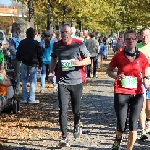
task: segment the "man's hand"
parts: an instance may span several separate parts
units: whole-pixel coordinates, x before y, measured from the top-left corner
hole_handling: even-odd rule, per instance
[[[83,61],[75,60],[70,61],[72,62],[72,66],[81,66],[82,65],[81,62]]]

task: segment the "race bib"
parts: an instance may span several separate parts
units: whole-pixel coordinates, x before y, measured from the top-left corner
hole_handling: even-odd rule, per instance
[[[122,87],[127,88],[137,88],[137,77],[127,76],[125,78],[121,80],[121,83]]]
[[[72,69],[72,60],[61,60],[62,70],[63,71],[68,71],[71,67]]]

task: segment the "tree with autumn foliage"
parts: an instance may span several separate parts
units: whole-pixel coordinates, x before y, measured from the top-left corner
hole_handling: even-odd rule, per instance
[[[94,30],[99,30],[103,32],[108,31],[120,31],[125,30],[128,28],[132,28],[136,29],[136,27],[140,25],[145,26],[150,26],[149,18],[150,16],[148,9],[149,11],[150,4],[149,0],[141,1],[143,0],[131,0],[133,1],[128,0],[124,1],[125,0],[91,0],[93,1],[87,0],[75,0],[77,1],[69,0],[31,0],[33,1],[34,9],[34,19],[35,23],[38,27],[39,28],[41,24],[41,29],[45,29],[48,17],[49,16],[51,20],[53,25],[58,25],[63,21],[69,22],[70,24],[71,20],[73,20],[76,27],[78,28],[78,26],[77,22],[81,21],[83,30],[84,29]],[[28,4],[28,0],[17,0],[27,5]],[[50,7],[50,12],[49,10]]]

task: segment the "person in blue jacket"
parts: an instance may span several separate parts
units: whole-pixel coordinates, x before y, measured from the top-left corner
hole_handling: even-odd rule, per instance
[[[109,49],[108,43],[106,38],[105,41],[104,39],[102,44],[101,42],[99,54],[100,56],[101,66],[103,63],[103,59],[107,59],[108,57],[108,47]]]
[[[20,60],[19,62],[16,58],[17,47],[18,48],[20,41],[19,37],[20,35],[20,28],[16,28],[14,34],[13,32],[13,36],[11,40],[10,39],[9,48],[11,56],[11,62],[14,68],[14,74],[16,82],[17,82],[16,87],[16,93],[19,94],[20,92]]]
[[[42,62],[41,78],[41,91],[39,92],[44,93],[45,88],[45,84],[46,80],[48,80],[49,69],[50,67],[51,58],[51,54],[53,47],[53,43],[54,43],[52,39],[51,41],[52,35],[53,34],[49,31],[46,31],[45,34],[45,38],[41,46],[42,46],[43,49]],[[53,83],[54,93],[56,90],[56,75],[51,82]]]

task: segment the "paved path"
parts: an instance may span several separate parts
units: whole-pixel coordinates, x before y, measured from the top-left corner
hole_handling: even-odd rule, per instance
[[[108,77],[103,71],[97,76],[101,76],[96,79],[88,79],[87,83],[84,86],[84,92],[81,107],[81,121],[83,129],[83,133],[81,137],[75,140],[73,137],[73,122],[71,108],[69,105],[69,113],[68,121],[69,119],[68,128],[68,136],[71,146],[72,147],[66,148],[60,148],[63,150],[111,150],[112,143],[115,136],[115,130],[116,122],[115,113],[113,107],[113,80]],[[58,104],[57,100],[56,95],[50,94],[43,94],[38,96],[42,102],[38,105],[21,105],[21,113],[17,115],[9,115],[5,118],[3,114],[1,120],[0,137],[3,141],[5,146],[7,145],[9,149],[18,150],[48,150],[55,150],[60,149],[57,145],[61,135],[59,131],[58,116]],[[149,139],[145,142],[141,142],[137,140],[135,145],[134,150],[150,150],[150,134]],[[126,148],[126,143],[127,133],[123,136],[125,137],[122,144],[122,150]],[[5,127],[5,123],[9,123],[9,127]],[[11,127],[11,133],[9,130]],[[10,136],[6,136],[7,133]],[[0,148],[2,150],[5,148]]]

